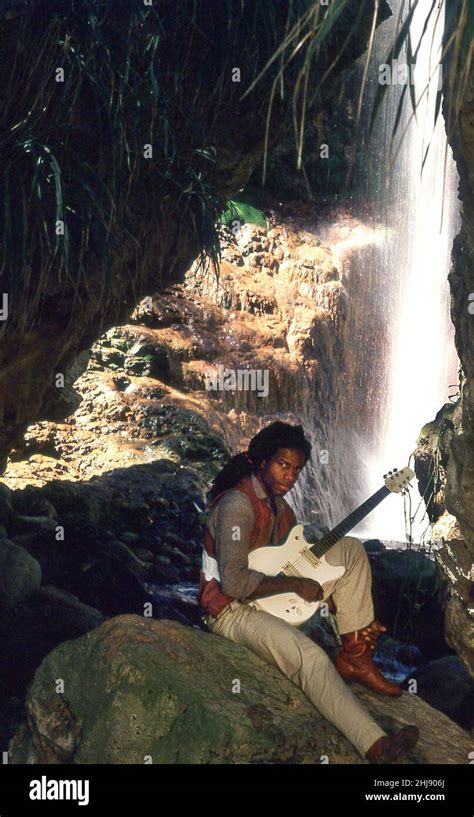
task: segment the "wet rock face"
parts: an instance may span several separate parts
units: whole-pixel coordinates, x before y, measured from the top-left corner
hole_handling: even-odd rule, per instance
[[[469,527],[465,522],[470,513],[470,501],[463,491],[462,497],[457,486],[459,478],[466,487],[466,470],[457,474],[457,460],[468,452],[463,443],[463,401],[461,397],[455,404],[447,404],[440,409],[434,421],[426,424],[421,431],[415,454],[415,468],[421,493],[430,498],[427,505],[428,516],[433,524],[432,538],[438,545],[435,555],[437,563],[447,580],[448,594],[445,605],[445,636],[447,641],[457,652],[465,668],[474,676],[474,626],[470,612],[473,603],[471,570],[474,559],[474,541],[470,538]]]
[[[5,475],[9,485],[19,488],[29,483],[40,485],[50,479],[85,479],[118,467],[149,462],[162,458],[196,467],[207,486],[228,452],[242,451],[259,428],[275,419],[302,422],[308,431],[314,430],[314,450],[331,449],[333,440],[324,436],[347,427],[360,407],[347,400],[346,371],[352,364],[347,295],[341,281],[339,252],[349,231],[357,232],[359,225],[349,217],[337,221],[335,239],[324,243],[315,230],[316,208],[293,203],[284,218],[278,210],[268,208],[268,229],[245,223],[236,235],[222,227],[223,259],[218,281],[211,275],[198,274],[195,264],[189,271],[184,284],[140,302],[128,324],[111,329],[93,345],[88,369],[76,382],[75,389],[83,400],[73,417],[62,423],[41,423],[30,427],[15,450]],[[336,491],[344,496],[344,487],[334,484],[341,472],[348,483],[352,478],[343,468],[315,468],[304,489],[302,512],[309,515],[314,495],[321,497],[321,519],[328,522],[342,518],[332,500]],[[226,371],[238,376],[250,372],[262,379],[249,388],[225,390],[219,381]],[[259,252],[273,257],[272,269],[255,260]],[[270,313],[264,306],[270,302],[275,305]]]
[[[460,232],[454,241],[452,267],[449,277],[451,287],[451,313],[455,330],[455,341],[461,364],[461,393],[455,413],[456,416],[446,444],[435,433],[428,461],[441,453],[442,466],[445,473],[444,500],[441,493],[437,499],[442,499],[437,512],[445,506],[447,514],[451,514],[457,524],[448,521],[447,516],[440,522],[439,532],[446,544],[440,553],[440,563],[445,571],[451,587],[451,596],[446,609],[446,638],[454,646],[465,666],[472,674],[474,669],[473,632],[474,632],[473,564],[474,565],[474,70],[472,66],[466,83],[462,85],[462,95],[456,104],[459,104],[458,118],[454,121],[455,112],[449,108],[450,94],[447,92],[453,51],[447,53],[443,74],[444,92],[443,113],[449,125],[447,131],[460,178],[459,196],[462,203],[462,223]],[[445,43],[452,34],[452,27],[458,18],[455,13],[448,15],[448,25],[445,31]],[[427,462],[426,449],[420,458]],[[450,11],[455,12],[456,3]]]
[[[347,305],[334,248],[320,240],[313,228],[315,213],[295,203],[286,219],[270,208],[268,229],[245,223],[236,235],[224,227],[220,228],[223,256],[219,279],[193,265],[187,273],[185,283],[161,295],[142,300],[126,325],[112,328],[92,346],[88,369],[74,384],[81,401],[73,417],[62,423],[43,422],[30,427],[13,451],[5,476],[9,485],[20,488],[28,482],[40,485],[47,479],[83,479],[116,467],[164,458],[195,465],[208,483],[226,452],[242,449],[263,424],[278,418],[292,420],[309,416],[305,426],[312,428],[311,411],[319,428],[337,426],[345,409],[343,372],[349,355],[350,340],[346,320]]]
[[[333,763],[365,763],[350,742],[320,715],[300,689],[273,667],[250,651],[222,637],[167,621],[154,621],[138,616],[118,616],[73,642],[62,644],[45,659],[27,693],[28,724],[20,728],[9,744],[9,763],[144,763],[240,763],[319,763],[324,755]],[[395,702],[355,685],[351,688],[386,731],[396,731],[406,722],[420,725],[421,738],[409,762],[434,763],[465,763],[472,745],[464,730],[414,695],[405,693]],[[54,680],[60,677],[65,683],[64,695],[56,694]],[[269,707],[268,689],[272,691]]]
[[[459,400],[456,404],[447,403],[439,411],[434,421],[428,423],[422,428],[417,443],[417,448],[415,454],[415,470],[419,485],[420,494],[427,497],[427,512],[431,522],[436,522],[446,510],[446,498],[445,494],[446,474],[449,459],[450,445],[454,434],[459,431],[461,419],[461,408]]]

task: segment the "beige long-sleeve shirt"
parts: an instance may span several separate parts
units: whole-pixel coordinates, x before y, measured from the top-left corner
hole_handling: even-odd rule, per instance
[[[222,591],[227,595],[243,601],[252,594],[266,574],[248,568],[248,558],[250,535],[254,522],[254,514],[251,502],[242,492],[235,490],[226,494],[218,501],[209,518],[208,526],[215,543]],[[263,485],[256,476],[252,474],[251,481],[257,497],[266,499],[272,512],[271,526],[269,530],[268,545],[278,543],[278,521],[285,508],[291,507],[283,497],[275,497],[276,515],[273,511],[271,503]]]

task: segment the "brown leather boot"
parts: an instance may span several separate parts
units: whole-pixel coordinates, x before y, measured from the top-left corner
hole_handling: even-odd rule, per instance
[[[381,764],[398,763],[412,751],[418,741],[419,735],[419,731],[417,727],[412,724],[401,729],[396,735],[390,736],[382,736],[367,750],[365,757],[370,763],[377,764]]]
[[[341,676],[347,681],[355,681],[382,695],[397,697],[402,694],[401,686],[391,682],[384,677],[373,662],[372,655],[375,648],[377,638],[384,628],[375,621],[366,628],[341,635],[342,648],[335,659],[335,666]]]

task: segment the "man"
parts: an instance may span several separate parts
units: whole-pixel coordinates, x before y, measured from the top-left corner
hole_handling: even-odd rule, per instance
[[[359,682],[379,693],[394,696],[402,695],[400,687],[384,678],[373,662],[372,655],[378,636],[387,629],[375,620],[371,595],[371,575],[369,563],[362,544],[354,537],[344,537],[327,553],[326,558],[333,565],[344,565],[346,572],[336,581],[322,586],[307,577],[269,576],[248,567],[248,553],[254,548],[278,543],[296,523],[296,517],[283,495],[293,487],[310,456],[311,446],[304,436],[303,427],[276,422],[259,432],[251,441],[248,452],[234,456],[217,477],[208,495],[211,503],[205,534],[199,601],[205,615],[203,619],[211,633],[224,636],[248,648],[279,668],[288,678],[302,689],[318,710],[350,740],[362,756],[373,763],[399,762],[415,747],[419,734],[417,726],[406,726],[393,736],[387,736],[345,684],[343,679]],[[329,599],[335,606],[342,647],[336,659],[336,668],[323,650],[296,627],[275,616],[248,606],[250,600],[293,591],[309,602]]]

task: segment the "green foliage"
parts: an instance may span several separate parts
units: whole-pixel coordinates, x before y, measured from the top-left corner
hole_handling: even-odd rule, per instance
[[[266,219],[262,211],[258,209],[248,202],[236,197],[236,198],[227,202],[226,208],[218,220],[231,229],[233,221],[237,220],[241,223],[252,223],[266,228],[267,224]]]
[[[201,248],[216,262],[220,251],[215,225],[220,205],[207,174],[215,163],[215,149],[205,143],[205,122],[196,127],[190,120],[191,144],[179,144],[178,116],[172,93],[181,79],[176,71],[172,89],[164,56],[165,39],[158,11],[131,0],[116,5],[86,0],[66,2],[28,2],[14,22],[16,37],[12,37],[12,22],[3,25],[0,41],[3,57],[17,69],[3,79],[2,97],[6,97],[1,138],[4,162],[0,191],[3,230],[1,270],[3,286],[15,307],[11,319],[20,324],[33,323],[41,313],[41,292],[60,293],[72,287],[79,302],[86,293],[91,263],[99,264],[102,275],[94,277],[95,298],[102,303],[115,295],[113,269],[125,243],[137,251],[137,265],[130,270],[122,264],[123,275],[130,274],[132,289],[157,261],[138,240],[137,229],[147,199],[149,211],[167,213],[174,199],[181,217]],[[153,145],[153,159],[143,157],[145,143]],[[18,65],[15,50],[17,40],[24,45]],[[57,67],[64,69],[64,82],[55,82]],[[56,234],[56,222],[64,223],[64,234]]]

